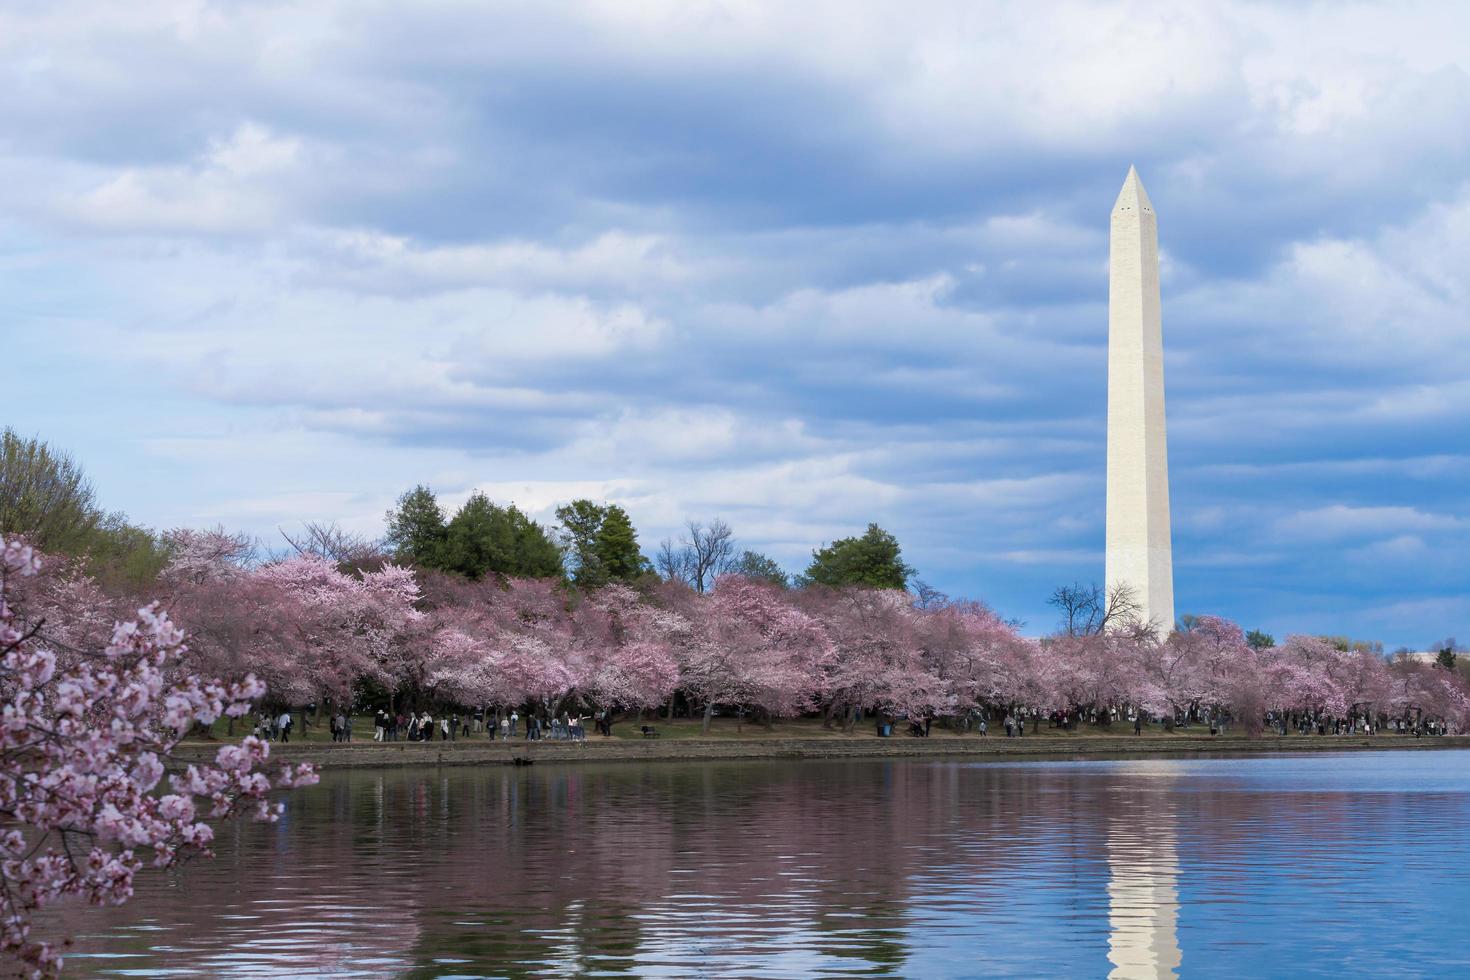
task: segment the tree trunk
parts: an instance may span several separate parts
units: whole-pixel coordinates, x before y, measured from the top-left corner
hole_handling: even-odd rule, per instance
[[[668,722],[672,722],[674,715],[675,695],[671,693],[668,700],[666,712],[666,719]]]
[[[708,734],[710,728],[714,705],[712,701],[706,703],[704,711],[702,729],[702,734]]]

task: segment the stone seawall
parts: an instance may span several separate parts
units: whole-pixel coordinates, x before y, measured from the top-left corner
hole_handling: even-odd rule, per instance
[[[1470,748],[1470,736],[1412,738],[1403,736],[1287,736],[1256,739],[1183,735],[1157,737],[1037,735],[1019,739],[942,736],[929,739],[856,737],[800,738],[647,740],[593,739],[583,743],[513,741],[509,743],[469,740],[426,743],[296,743],[272,746],[272,761],[312,761],[322,769],[486,765],[509,765],[519,759],[539,763],[585,763],[749,760],[928,759],[992,761],[1027,759],[1178,755],[1183,756],[1360,750],[1418,750]],[[192,743],[181,746],[176,755],[181,762],[212,760],[219,744]]]

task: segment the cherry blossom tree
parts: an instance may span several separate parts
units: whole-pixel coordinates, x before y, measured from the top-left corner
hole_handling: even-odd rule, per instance
[[[809,708],[823,686],[825,673],[835,653],[821,621],[793,606],[776,586],[728,574],[717,580],[714,591],[697,607],[702,615],[695,625],[695,636],[682,653],[683,686],[705,704],[703,731],[708,731],[714,707],[721,704],[756,708],[771,717],[791,716]]]
[[[917,634],[926,664],[943,680],[953,695],[956,705],[966,710],[1000,704],[1002,681],[1006,663],[1016,646],[1025,644],[1013,628],[982,603],[967,601],[955,602],[947,600],[917,608]]]
[[[164,583],[171,585],[211,583],[233,581],[243,576],[254,558],[256,549],[255,541],[247,535],[226,532],[222,527],[203,530],[177,528],[164,535],[169,558],[160,576]]]
[[[874,709],[891,714],[907,714],[921,717],[950,711],[956,702],[950,684],[936,672],[931,656],[940,641],[937,630],[922,630],[938,617],[915,609],[911,595],[902,591],[865,588],[824,589],[816,586],[808,593],[820,607],[822,620],[834,647],[823,685],[829,713],[841,712],[846,730],[851,732],[859,709]],[[925,639],[932,645],[926,650]]]
[[[691,640],[690,622],[676,612],[650,604],[631,588],[620,584],[610,584],[597,590],[583,605],[588,627],[584,631],[582,644],[586,652],[579,686],[594,704],[606,707],[645,709],[659,705],[677,688],[681,676],[675,652]]]
[[[247,812],[260,820],[274,820],[282,808],[266,798],[273,786],[305,785],[316,779],[310,766],[284,767],[271,777],[261,771],[270,747],[254,738],[220,748],[214,765],[189,765],[168,779],[169,792],[159,792],[167,760],[192,723],[245,714],[265,688],[254,676],[227,684],[190,675],[168,680],[169,665],[185,651],[183,635],[154,604],[139,609],[133,619],[118,623],[101,652],[56,646],[49,624],[10,605],[15,582],[35,576],[41,561],[23,542],[9,540],[0,554],[0,793],[0,811],[8,826],[0,835],[0,947],[34,977],[54,974],[62,963],[55,944],[32,936],[31,919],[35,910],[71,897],[97,904],[119,904],[131,897],[135,875],[146,866],[170,867],[189,854],[207,855],[214,834],[208,822]]]
[[[260,580],[279,588],[293,599],[302,615],[295,628],[311,655],[301,666],[304,684],[333,703],[349,703],[354,684],[368,678],[395,692],[412,670],[419,652],[423,613],[414,608],[421,594],[411,570],[389,564],[376,571],[345,573],[323,557],[305,553],[265,567],[255,573]]]

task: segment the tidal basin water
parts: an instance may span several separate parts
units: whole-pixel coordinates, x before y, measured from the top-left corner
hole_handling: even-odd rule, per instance
[[[907,761],[624,765],[338,772],[289,799],[287,816],[276,826],[243,825],[222,833],[216,860],[145,882],[136,901],[121,909],[67,913],[78,940],[67,961],[69,975],[431,977],[993,976],[1136,977],[1470,975],[1470,751],[1425,751],[1218,759],[995,763]]]

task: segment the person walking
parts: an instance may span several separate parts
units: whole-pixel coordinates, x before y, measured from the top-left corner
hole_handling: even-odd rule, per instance
[[[510,737],[510,721],[508,717],[502,717],[500,723],[501,740],[508,742]]]
[[[983,714],[979,721],[979,734],[983,737],[987,735],[988,725],[987,719]]]
[[[289,742],[289,734],[292,723],[292,718],[288,711],[283,711],[278,720],[278,724],[280,732],[280,740],[283,744]]]
[[[450,718],[442,715],[439,721],[441,737],[440,741],[446,741],[450,740],[451,730]]]
[[[1135,711],[1133,720],[1134,734],[1137,736],[1141,735],[1142,727],[1142,711]]]
[[[1008,738],[1014,737],[1015,718],[1008,712],[1004,720],[1004,725],[1007,739]]]
[[[342,733],[344,742],[351,742],[352,738],[352,716],[350,711],[343,714],[343,718]]]
[[[374,742],[382,742],[385,740],[387,729],[387,713],[382,709],[378,709],[375,715],[375,721]]]

